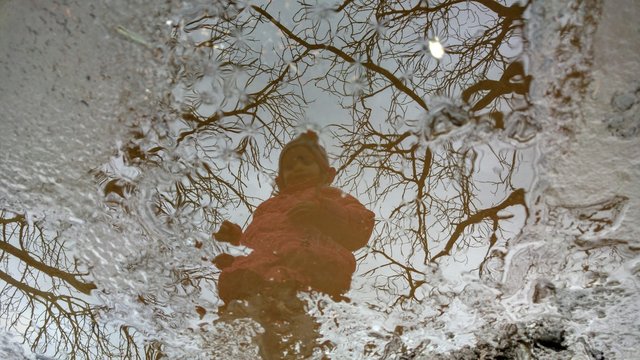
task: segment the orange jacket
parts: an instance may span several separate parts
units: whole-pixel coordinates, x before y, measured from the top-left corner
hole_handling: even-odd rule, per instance
[[[305,189],[283,192],[261,204],[253,214],[253,220],[240,239],[240,243],[254,250],[248,255],[237,257],[230,267],[224,268],[219,278],[218,289],[220,298],[227,303],[234,299],[244,299],[258,292],[263,288],[281,284],[293,284],[299,289],[309,288],[332,295],[340,295],[349,290],[356,263],[352,252],[366,245],[372,232],[374,224],[374,214],[368,210],[355,198],[333,187],[315,187]],[[306,220],[304,224],[294,222],[286,213],[302,202],[315,202],[322,211],[325,226],[310,226]]]

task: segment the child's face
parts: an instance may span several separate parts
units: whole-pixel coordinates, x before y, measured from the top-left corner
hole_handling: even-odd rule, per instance
[[[285,185],[288,186],[294,186],[303,184],[314,185],[320,184],[322,181],[322,170],[311,151],[304,146],[295,146],[287,151],[283,156],[281,166],[281,175]]]

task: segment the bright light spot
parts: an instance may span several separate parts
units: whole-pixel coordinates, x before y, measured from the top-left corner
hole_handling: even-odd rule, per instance
[[[443,56],[445,52],[444,48],[437,37],[433,37],[435,38],[432,40],[428,40],[428,42],[429,50],[432,56],[437,59],[441,59]]]
[[[166,23],[166,25],[170,26],[173,25],[173,21],[171,20],[167,20]]]

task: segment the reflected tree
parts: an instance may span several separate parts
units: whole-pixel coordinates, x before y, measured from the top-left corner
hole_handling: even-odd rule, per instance
[[[264,5],[232,1],[210,6],[175,28],[173,48],[174,82],[181,95],[171,98],[180,113],[182,130],[176,138],[181,145],[188,141],[202,147],[200,171],[210,174],[233,174],[228,182],[213,181],[215,189],[235,189],[221,197],[252,208],[243,196],[249,179],[256,174],[272,175],[274,170],[262,165],[260,159],[269,158],[296,129],[315,125],[305,120],[305,112],[319,95],[334,99],[348,117],[327,127],[340,144],[339,167],[340,187],[369,199],[369,205],[379,210],[380,219],[374,240],[359,260],[377,264],[365,273],[380,276],[379,291],[411,294],[428,280],[419,267],[477,246],[492,247],[501,236],[501,223],[514,217],[504,209],[526,205],[523,189],[512,179],[521,162],[521,154],[513,147],[497,148],[487,142],[488,134],[497,133],[506,138],[525,141],[526,118],[512,116],[528,106],[527,93],[530,80],[521,61],[523,17],[529,3],[490,1],[344,1],[331,5],[321,2],[300,1],[293,10],[271,2]],[[193,191],[194,200],[204,178],[190,178],[171,198],[178,199]],[[447,55],[439,60],[431,56],[428,43],[443,40]],[[480,176],[480,164],[493,166],[495,175],[491,180]],[[479,194],[492,188],[492,200],[481,200]]]
[[[157,344],[146,344],[136,330],[124,325],[115,331],[100,321],[101,316],[108,308],[97,301],[91,293],[98,287],[89,279],[87,270],[82,270],[77,259],[69,255],[70,250],[58,234],[66,229],[46,230],[41,220],[33,220],[28,216],[0,210],[0,224],[3,238],[0,242],[0,279],[4,283],[0,291],[0,316],[5,330],[21,336],[34,353],[58,358],[81,359],[112,358],[134,359],[155,358],[154,354],[158,352]]]
[[[523,19],[528,3],[486,0],[404,1],[347,0],[334,3],[301,1],[294,3],[217,1],[182,14],[183,20],[174,26],[164,54],[169,73],[170,90],[160,98],[161,113],[136,119],[130,138],[117,156],[126,167],[143,169],[160,168],[167,179],[150,194],[139,188],[138,180],[104,167],[93,171],[109,206],[139,216],[139,203],[150,203],[148,217],[172,234],[186,264],[170,267],[171,285],[162,290],[194,299],[207,289],[215,289],[217,271],[210,261],[224,249],[209,240],[211,231],[234,212],[250,214],[259,200],[255,187],[269,187],[276,171],[268,162],[295,132],[311,127],[337,139],[339,186],[363,199],[379,215],[375,235],[366,249],[358,253],[363,275],[371,276],[375,290],[399,303],[422,300],[429,277],[423,266],[450,258],[461,262],[471,248],[481,247],[486,253],[477,270],[485,272],[499,255],[491,250],[504,236],[503,224],[514,217],[510,210],[521,206],[526,214],[525,192],[515,176],[522,163],[522,152],[508,142],[529,141],[532,132],[522,111],[528,106],[527,91],[531,80],[521,59]],[[20,331],[35,351],[86,357],[160,358],[164,351],[162,341],[147,342],[135,324],[124,325],[112,333],[100,324],[99,313],[111,310],[93,305],[90,294],[96,287],[65,253],[64,244],[25,217],[5,212],[3,216],[1,315],[10,328]],[[333,100],[344,116],[325,128],[308,120],[307,112],[320,97]],[[151,292],[135,294],[140,305],[153,308],[160,317],[170,317],[164,311],[170,301]],[[447,54],[440,60],[431,55],[428,43],[442,41]],[[191,316],[201,321],[209,311],[199,303],[189,303]],[[172,259],[171,245],[157,251]],[[506,140],[504,146],[488,141],[491,137]]]

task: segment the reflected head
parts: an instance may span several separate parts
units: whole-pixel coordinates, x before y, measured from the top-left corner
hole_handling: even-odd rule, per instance
[[[284,146],[280,155],[279,162],[278,176],[276,180],[278,186],[281,190],[291,186],[301,186],[326,185],[330,184],[335,176],[335,169],[330,167],[327,154],[324,148],[319,144],[317,134],[312,131],[306,131]]]

